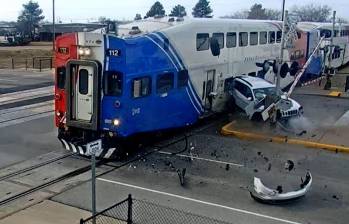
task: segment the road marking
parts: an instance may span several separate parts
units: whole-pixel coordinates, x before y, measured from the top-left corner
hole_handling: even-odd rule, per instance
[[[196,199],[169,193],[155,190],[138,186],[115,181],[102,178],[97,178],[98,180],[123,186],[124,186],[141,190],[159,194],[177,198],[202,204],[211,206],[225,209],[241,213],[255,216],[280,222],[292,224],[302,224],[297,222],[296,222],[271,216],[266,215],[259,213],[249,211],[241,209],[226,206],[214,203],[204,201]]]
[[[180,157],[188,158],[193,159],[206,161],[215,163],[224,164],[224,165],[228,164],[233,166],[242,167],[245,165],[234,163],[221,161],[219,160],[214,160],[200,157],[196,156],[193,156],[181,154],[173,154],[169,152],[163,151],[158,151],[158,153],[168,155],[174,155]]]

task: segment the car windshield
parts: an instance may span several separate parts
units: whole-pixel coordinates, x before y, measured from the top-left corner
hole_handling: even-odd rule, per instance
[[[255,97],[259,100],[263,99],[266,95],[276,95],[276,88],[274,87],[269,87],[267,88],[261,88],[255,89],[253,90]]]

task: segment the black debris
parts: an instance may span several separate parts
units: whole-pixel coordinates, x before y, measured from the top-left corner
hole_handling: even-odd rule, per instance
[[[303,136],[301,135],[308,133],[306,132],[308,131],[304,130],[297,134],[299,136]]]
[[[181,186],[184,186],[185,182],[184,181],[186,170],[186,168],[182,168],[184,169],[177,169],[177,174],[178,174]]]
[[[338,200],[340,199],[336,196],[338,195],[333,195],[332,198]]]
[[[278,185],[276,189],[279,194],[281,194],[283,191],[282,186],[280,185]]]
[[[267,162],[269,161],[269,158],[265,156],[263,157],[266,163]]]
[[[336,148],[335,152],[338,153],[338,149]]]
[[[271,170],[271,166],[272,166],[270,162],[268,165],[268,166],[267,170],[270,171]]]
[[[312,138],[316,137],[316,134],[314,134],[311,136]]]
[[[290,160],[287,160],[286,164],[285,162],[285,169],[289,171],[291,171],[294,167],[294,162]]]
[[[258,171],[258,169],[254,169],[254,172],[257,173]]]
[[[256,153],[260,156],[262,153],[259,151]]]
[[[228,164],[227,163],[225,169],[228,171],[230,169],[230,165]]]

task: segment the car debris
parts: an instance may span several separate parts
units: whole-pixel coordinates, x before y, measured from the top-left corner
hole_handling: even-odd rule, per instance
[[[290,160],[287,160],[286,164],[285,162],[285,169],[289,171],[291,171],[294,167],[294,162]]]
[[[184,169],[177,169],[177,174],[178,174],[181,186],[184,186],[185,182],[185,178],[184,180],[186,172],[186,168],[182,168]]]
[[[295,191],[285,192],[283,192],[282,186],[276,186],[278,187],[274,190],[264,186],[260,179],[256,177],[254,177],[254,190],[250,192],[251,197],[255,200],[262,203],[269,204],[280,204],[289,202],[297,200],[305,196],[305,195],[309,190],[311,186],[312,182],[312,177],[310,172],[308,171],[306,174],[305,178],[300,185],[300,189]]]

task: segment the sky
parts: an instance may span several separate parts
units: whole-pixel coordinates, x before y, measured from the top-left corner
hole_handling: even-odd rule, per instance
[[[129,20],[134,18],[136,13],[140,13],[143,17],[156,0],[99,0],[95,1],[91,0],[55,0],[56,4],[56,20],[64,22],[90,22],[95,21],[101,16],[113,19],[124,20]],[[213,14],[216,18],[220,16],[229,15],[237,11],[250,8],[254,3],[261,3],[266,8],[281,9],[282,0],[265,0],[261,1],[251,0],[210,0],[210,3],[213,10]],[[336,0],[332,1],[326,0],[286,0],[286,9],[296,5],[298,6],[311,3],[324,5],[325,4],[329,4],[333,10],[336,10],[339,17],[349,19],[349,0]],[[22,9],[22,4],[26,3],[30,0],[0,0],[2,2],[0,10],[0,21],[15,21]],[[185,6],[188,14],[191,14],[192,9],[198,0],[159,0],[164,6],[166,13],[170,13],[172,8],[176,3]],[[33,0],[39,3],[45,17],[45,20],[52,21],[52,0]]]

